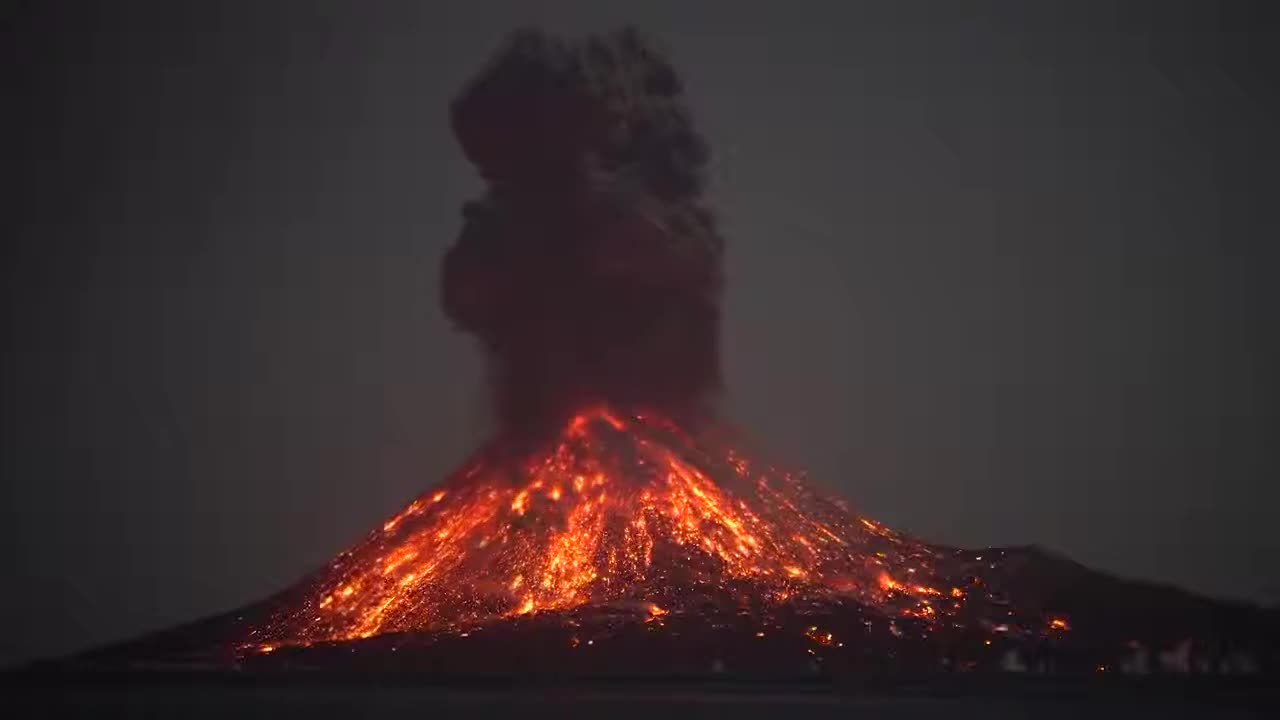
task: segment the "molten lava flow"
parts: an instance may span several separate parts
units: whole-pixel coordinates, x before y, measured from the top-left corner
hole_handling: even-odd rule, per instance
[[[356,547],[340,556],[267,624],[254,630],[252,642],[258,648],[354,639],[398,631],[455,632],[499,619],[595,604],[634,608],[644,621],[661,623],[664,614],[693,612],[708,601],[750,607],[809,598],[847,598],[890,615],[933,623],[960,616],[975,578],[942,577],[933,568],[944,556],[939,550],[849,512],[843,505],[813,492],[792,475],[753,463],[731,447],[694,438],[667,420],[597,409],[575,416],[547,451],[521,461],[504,461],[498,452],[484,453],[452,481],[421,496]]]

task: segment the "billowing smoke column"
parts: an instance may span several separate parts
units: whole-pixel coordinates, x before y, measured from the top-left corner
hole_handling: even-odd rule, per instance
[[[523,432],[555,427],[567,414],[584,405],[606,403],[622,408],[649,408],[688,418],[699,416],[719,385],[718,333],[723,244],[702,196],[709,148],[693,128],[677,74],[633,29],[571,42],[536,31],[519,31],[452,103],[453,128],[463,149],[488,184],[484,196],[465,205],[462,234],[443,262],[443,307],[456,325],[476,335],[492,358],[498,412],[507,430]]]

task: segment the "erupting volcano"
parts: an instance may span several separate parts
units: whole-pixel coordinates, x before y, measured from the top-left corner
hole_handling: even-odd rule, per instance
[[[1102,671],[1142,668],[1264,670],[1274,666],[1275,613],[1198,598],[1173,589],[1117,580],[1032,548],[961,550],[924,543],[859,514],[794,473],[767,462],[715,410],[720,378],[718,330],[724,244],[702,197],[708,146],[693,130],[677,74],[634,31],[568,42],[537,32],[519,32],[454,102],[451,116],[461,146],[489,185],[483,197],[465,206],[463,232],[443,261],[443,309],[459,328],[478,337],[491,363],[499,432],[458,473],[423,494],[311,577],[254,607],[93,656],[113,662],[198,662],[270,667],[391,666],[447,672],[592,672],[926,670],[985,668]]]
[[[758,460],[739,433],[717,422],[688,431],[660,414],[595,407],[575,414],[536,450],[499,440],[484,448],[451,479],[427,491],[311,577],[258,605],[86,657],[93,664],[143,666],[415,670],[445,675],[635,676],[719,672],[781,676],[819,672],[841,677],[963,670],[1036,670],[1048,672],[1273,672],[1277,630],[1275,612],[1214,602],[1166,588],[1117,580],[1032,548],[964,550],[932,545],[892,530],[810,486],[804,478]]]

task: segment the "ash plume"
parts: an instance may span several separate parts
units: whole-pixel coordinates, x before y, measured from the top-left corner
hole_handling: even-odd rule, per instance
[[[491,358],[497,409],[506,431],[525,432],[553,427],[577,408],[594,403],[653,409],[690,418],[701,414],[720,383],[718,335],[723,243],[702,194],[709,147],[694,129],[676,71],[633,29],[570,41],[535,30],[517,31],[451,104],[452,124],[459,143],[488,185],[482,197],[465,204],[463,231],[443,261],[443,308],[456,326],[476,335]]]

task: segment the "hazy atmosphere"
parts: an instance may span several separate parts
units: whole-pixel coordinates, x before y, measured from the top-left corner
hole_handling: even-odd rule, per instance
[[[636,4],[513,2],[429,3],[102,3],[59,9],[29,2],[3,19],[17,108],[9,119],[16,179],[5,252],[6,335],[0,537],[7,551],[0,611],[14,625],[0,640],[0,663],[66,652],[231,608],[280,589],[340,551],[458,464],[493,428],[481,352],[440,310],[440,260],[463,226],[458,207],[482,186],[449,131],[449,102],[509,30],[528,23],[575,33],[633,23],[668,48],[713,155],[710,194],[725,241],[724,410],[778,460],[800,468],[874,518],[932,541],[963,546],[1039,544],[1106,571],[1264,603],[1280,602],[1274,327],[1277,163],[1274,27],[1242,4],[1226,14],[1208,4],[1138,3],[1087,12],[1074,3],[653,3]]]

